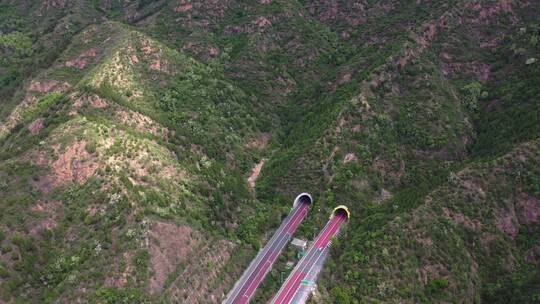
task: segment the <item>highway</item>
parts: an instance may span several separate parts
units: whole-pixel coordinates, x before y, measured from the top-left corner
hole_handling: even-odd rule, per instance
[[[291,211],[281,224],[265,247],[259,253],[237,282],[222,304],[239,304],[248,303],[250,299],[254,294],[257,288],[271,268],[273,264],[277,259],[282,250],[286,245],[307,213],[312,200],[310,194],[301,194],[296,198]]]
[[[333,213],[330,219],[315,240],[308,250],[306,255],[301,259],[270,303],[274,304],[305,303],[313,285],[328,253],[328,250],[331,244],[331,238],[337,235],[341,226],[348,218],[347,213],[338,211]]]

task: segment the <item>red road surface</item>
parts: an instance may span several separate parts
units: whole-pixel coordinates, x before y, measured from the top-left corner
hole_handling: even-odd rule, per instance
[[[292,300],[301,284],[303,279],[304,279],[318,260],[324,248],[329,245],[331,237],[333,237],[337,232],[342,222],[346,221],[346,215],[337,212],[329,221],[325,227],[318,236],[306,255],[299,263],[298,267],[295,268],[295,272],[289,277],[272,302],[272,304],[288,304]]]
[[[248,303],[250,299],[279,255],[281,251],[297,228],[305,216],[308,210],[309,203],[303,202],[299,202],[299,203],[292,212],[292,215],[286,219],[263,250],[260,257],[253,270],[248,269],[247,274],[244,274],[231,293],[230,297],[223,302],[227,304],[243,304]]]

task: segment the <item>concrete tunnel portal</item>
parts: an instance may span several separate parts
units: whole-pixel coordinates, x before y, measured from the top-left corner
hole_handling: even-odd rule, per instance
[[[332,217],[338,214],[341,214],[345,216],[347,220],[349,220],[351,216],[351,213],[347,206],[343,205],[336,206],[333,210],[331,217]]]
[[[295,199],[293,203],[293,208],[298,207],[296,206],[300,203],[305,203],[309,205],[311,205],[313,202],[312,196],[308,193],[300,193]]]

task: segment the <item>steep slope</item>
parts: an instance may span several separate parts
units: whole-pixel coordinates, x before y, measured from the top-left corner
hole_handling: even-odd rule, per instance
[[[102,25],[92,25],[80,33],[52,67],[39,75],[26,89],[26,97],[3,123],[2,174],[2,260],[2,294],[5,300],[61,301],[113,299],[117,297],[199,299],[212,294],[215,302],[223,295],[223,291],[238,272],[238,259],[246,262],[249,250],[234,243],[243,229],[237,229],[252,208],[238,209],[239,204],[252,202],[243,174],[259,152],[245,147],[259,134],[258,125],[264,125],[265,118],[250,108],[250,98],[210,68],[119,24],[107,22]],[[185,272],[191,279],[173,284]],[[196,257],[200,265],[189,262]]]
[[[342,242],[336,242],[313,301],[324,303],[405,302],[507,302],[524,303],[537,301],[539,195],[538,191],[539,45],[539,5],[533,1],[336,1],[332,0],[190,1],[179,0],[0,1],[1,106],[0,111],[0,292],[5,302],[151,302],[218,303],[289,208],[292,197],[307,190],[316,196],[315,204],[298,234],[310,240],[326,221],[331,208],[342,202],[354,211]],[[286,262],[295,259],[289,250],[265,281],[253,301],[265,302],[277,291]]]
[[[383,52],[388,47],[391,51],[381,64],[357,69],[354,61],[342,67],[345,81],[333,92],[329,89],[307,115],[294,126],[285,141],[287,148],[271,159],[262,170],[258,191],[261,200],[307,188],[318,189],[322,199],[318,201],[321,209],[329,211],[336,203],[346,203],[359,216],[352,219],[347,237],[361,236],[358,243],[344,243],[334,256],[335,263],[326,274],[328,285],[320,288],[324,301],[330,301],[328,297],[344,303],[371,301],[442,301],[429,291],[429,285],[419,268],[407,278],[404,289],[378,290],[375,286],[388,286],[404,280],[404,274],[396,274],[393,278],[376,275],[389,269],[383,261],[378,267],[371,263],[385,247],[381,244],[373,245],[373,251],[364,252],[374,241],[369,236],[393,235],[386,228],[393,218],[405,216],[423,204],[425,196],[449,179],[469,162],[479,160],[479,156],[489,159],[506,152],[516,143],[539,137],[534,121],[538,115],[537,99],[538,65],[525,63],[537,53],[536,35],[538,6],[528,3],[489,2],[476,4],[457,2],[429,11],[435,16],[423,17],[424,6],[416,6],[417,12],[406,10],[392,11],[398,16],[385,18],[385,22],[397,22],[388,27],[389,31],[375,31],[376,38],[388,41],[371,52]],[[511,287],[527,281],[527,266],[512,268],[514,281],[494,283],[489,276],[481,276],[471,288],[471,303],[475,297],[494,300],[489,294],[505,295],[500,301],[512,300]],[[304,234],[309,238],[313,233],[312,227],[322,226],[326,219],[322,211],[320,217],[306,223]],[[449,281],[466,276],[473,282],[471,269],[449,269]],[[467,299],[468,295],[451,293],[444,282],[443,293],[448,292],[446,301]],[[480,272],[500,270],[500,263],[480,264]],[[402,250],[408,258],[421,255],[422,249]],[[353,255],[365,262],[367,267],[358,272]],[[410,23],[400,24],[401,16],[410,22],[412,14],[418,14],[411,31]],[[444,252],[452,252],[455,244],[434,246]],[[523,265],[530,265],[522,259],[528,255],[521,251],[515,254]],[[415,242],[417,238],[411,231],[405,242]],[[461,238],[478,240],[478,236],[465,233]],[[359,280],[364,276],[374,278],[368,285]],[[423,229],[427,232],[436,227],[426,223]],[[528,235],[529,249],[536,237]],[[370,52],[365,51],[360,58],[369,58]],[[482,215],[473,218],[483,223]],[[536,223],[529,228],[534,235]],[[510,247],[516,246],[511,241],[504,244]],[[426,20],[420,27],[416,20]],[[346,6],[340,13],[349,14]],[[532,301],[531,295],[521,301]],[[536,174],[530,168],[526,174]],[[487,204],[484,210],[493,210]],[[395,271],[404,266],[396,265]]]

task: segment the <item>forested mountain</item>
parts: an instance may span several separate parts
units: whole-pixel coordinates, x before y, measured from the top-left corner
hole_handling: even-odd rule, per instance
[[[540,2],[528,0],[429,1],[361,0],[19,0],[0,0],[0,303],[220,303],[290,208],[297,193],[310,192],[316,200],[296,235],[309,240],[321,229],[335,205],[348,205],[353,216],[334,244],[311,303],[537,303],[540,293]],[[251,303],[265,303],[278,291],[287,262],[294,260],[292,248],[287,250],[264,281]]]

